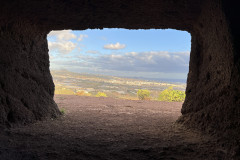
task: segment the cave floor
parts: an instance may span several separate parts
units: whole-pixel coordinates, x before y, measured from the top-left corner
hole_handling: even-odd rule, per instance
[[[14,127],[7,129],[1,131],[0,144],[0,159],[13,160],[23,159],[30,160],[50,160],[54,159],[61,160],[70,160],[74,159],[79,160],[142,160],[192,159],[228,159],[225,151],[216,145],[218,143],[210,137],[202,134],[196,131],[193,131],[175,123],[180,114],[181,107],[182,103],[178,102],[139,101],[114,99],[110,98],[81,97],[77,96],[56,95],[55,100],[60,109],[64,109],[65,115],[56,119],[49,119],[32,124],[20,127]]]

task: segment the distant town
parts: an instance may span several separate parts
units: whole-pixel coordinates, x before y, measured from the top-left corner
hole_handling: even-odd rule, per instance
[[[52,74],[55,85],[55,94],[71,94],[69,95],[76,94],[86,96],[95,95],[99,92],[103,92],[109,97],[119,98],[132,99],[137,99],[137,91],[140,89],[150,90],[152,99],[157,99],[159,93],[169,87],[173,87],[176,90],[185,91],[186,85],[185,83],[181,83],[161,82],[150,80],[145,80],[129,78],[125,78],[113,76],[98,75],[90,74],[85,74],[72,72],[65,70],[51,70],[51,74]]]

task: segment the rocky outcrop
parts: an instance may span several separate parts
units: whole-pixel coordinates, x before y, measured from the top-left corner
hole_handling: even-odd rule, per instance
[[[192,38],[192,43],[190,63],[186,92],[187,97],[183,105],[182,112],[183,116],[178,120],[188,126],[194,127],[215,135],[235,144],[239,144],[240,136],[239,137],[240,125],[240,84],[239,70],[240,72],[239,63],[239,50],[234,45],[234,41],[228,15],[224,11],[224,7],[220,1],[208,1],[203,7],[202,11],[191,32]]]
[[[30,25],[26,23],[21,23],[12,25],[8,24],[0,28],[0,72],[1,70],[0,79],[0,123],[9,125],[21,123],[22,124],[32,122],[47,117],[55,117],[60,114],[57,106],[53,100],[54,90],[54,86],[49,69],[49,60],[46,36],[48,32],[42,32],[34,25]]]
[[[118,1],[80,0],[62,1],[58,0],[54,1],[20,0],[9,2],[7,1],[1,2],[0,9],[0,69],[1,73],[0,78],[0,124],[6,124],[27,123],[47,117],[55,117],[59,115],[59,111],[53,99],[54,89],[54,85],[49,70],[49,60],[46,36],[51,30],[72,29],[81,30],[91,28],[127,28],[129,29],[172,28],[190,31],[196,18],[199,14],[201,10],[201,1],[182,0],[178,1],[173,0],[165,1],[154,0],[150,1],[146,0],[134,1],[124,0]]]
[[[0,93],[1,97],[0,102],[0,123],[26,123],[46,117],[56,117],[59,113],[58,109],[52,98],[54,91],[54,87],[49,70],[49,61],[46,36],[52,30],[70,29],[81,30],[91,28],[114,28],[141,29],[151,29],[149,28],[161,29],[170,28],[189,31],[192,36],[192,43],[190,65],[187,84],[186,97],[182,110],[182,116],[178,121],[184,124],[223,137],[231,136],[234,144],[239,143],[240,118],[240,68],[239,39],[238,10],[237,5],[226,0],[150,0],[123,0],[119,1],[97,0],[42,1],[32,0],[18,0],[11,2],[1,2],[0,11]]]
[[[0,23],[14,23],[17,21],[21,21],[26,20],[45,30],[51,31],[52,30],[58,30],[69,29],[78,30],[98,28],[116,28],[139,29],[148,29],[153,28],[160,29],[171,28],[183,30],[191,30],[193,25],[201,10],[202,0],[130,0],[116,0],[112,1],[104,0],[72,0],[68,1],[60,0],[55,0],[51,1],[45,0],[40,1],[38,0],[16,0],[10,3],[9,1],[1,2],[0,11]]]

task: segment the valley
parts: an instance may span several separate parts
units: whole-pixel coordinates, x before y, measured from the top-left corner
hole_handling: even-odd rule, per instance
[[[55,85],[55,94],[77,95],[88,96],[96,96],[98,92],[104,92],[108,97],[119,98],[129,99],[136,100],[138,99],[137,95],[137,91],[140,89],[150,90],[150,95],[152,100],[156,100],[160,92],[171,86],[175,90],[185,91],[186,85],[185,83],[176,83],[156,81],[150,80],[146,80],[130,78],[119,77],[102,75],[87,74],[83,74],[71,72],[66,70],[52,70],[51,72]]]

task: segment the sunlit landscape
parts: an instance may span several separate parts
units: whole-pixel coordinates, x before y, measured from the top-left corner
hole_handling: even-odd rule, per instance
[[[184,101],[188,68],[189,55],[190,37],[188,33],[174,30],[135,30],[113,29],[97,30],[75,31],[67,30],[50,32],[48,37],[50,53],[51,71],[55,85],[55,94],[100,97],[102,96],[116,98],[136,100],[152,100],[175,101]]]
[[[240,57],[239,8],[238,1],[215,0],[82,0],[16,0],[12,1],[1,1],[0,12],[0,160],[240,160]]]
[[[51,72],[54,79],[55,87],[55,94],[60,94],[84,96],[92,96],[94,97],[99,96],[99,93],[105,93],[101,96],[116,98],[119,98],[135,100],[141,99],[137,94],[139,90],[145,90],[149,92],[148,96],[142,99],[154,100],[159,100],[160,93],[165,90],[172,87],[174,90],[178,90],[180,92],[184,92],[186,87],[186,83],[177,83],[161,82],[146,80],[137,79],[129,78],[125,78],[113,76],[96,75],[90,74],[83,74],[71,72],[64,70],[53,70]],[[178,101],[177,99],[172,101]]]

